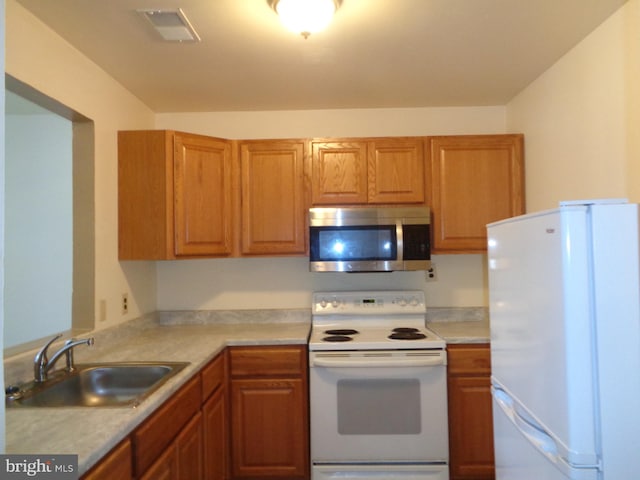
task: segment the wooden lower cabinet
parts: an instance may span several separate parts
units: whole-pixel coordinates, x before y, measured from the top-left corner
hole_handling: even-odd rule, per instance
[[[450,480],[493,480],[495,476],[493,440],[492,405],[490,386],[490,349],[488,344],[448,345],[448,396],[449,418],[450,460]]]
[[[139,480],[178,480],[191,479],[196,480],[204,478],[203,446],[203,430],[202,413],[197,413],[175,439],[145,473],[141,476]]]
[[[203,428],[202,413],[198,412],[178,436],[175,442],[176,446],[177,464],[177,475],[176,480],[187,479],[197,479],[204,478],[204,468],[203,445],[204,441]]]
[[[157,410],[137,429],[133,432],[132,437],[134,449],[134,472],[137,478],[144,474],[175,439],[199,411],[201,403],[201,385],[200,376],[196,375],[193,379],[189,381],[169,400]]]
[[[132,463],[132,448],[130,439],[126,438],[109,453],[95,466],[88,472],[81,476],[82,480],[111,480],[115,479],[122,480],[133,480]]]
[[[203,445],[204,459],[204,479],[209,480],[226,480],[228,476],[228,455],[229,451],[227,396],[226,377],[222,376],[220,383],[213,389],[213,393],[204,403],[202,409],[202,420],[204,431]],[[214,361],[213,366],[217,368],[224,368],[224,361]],[[203,384],[205,378],[203,372]]]
[[[232,347],[230,351],[231,399],[231,479],[309,479],[308,397],[306,348],[302,346],[286,346],[282,347]]]
[[[180,433],[176,439],[161,455],[139,480],[174,480],[193,479],[195,480],[204,478],[203,461],[203,434],[202,415],[198,412]]]
[[[178,461],[176,445],[172,443],[140,478],[140,480],[175,480],[179,478],[178,473]]]
[[[307,350],[305,345],[289,346],[267,346],[231,347],[220,354],[182,387],[109,454],[83,476],[81,480],[250,480],[271,479],[306,480],[310,479],[309,452]],[[230,382],[227,371],[231,374]]]

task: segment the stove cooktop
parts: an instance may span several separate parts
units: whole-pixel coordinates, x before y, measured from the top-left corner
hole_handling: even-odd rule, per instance
[[[359,291],[357,292],[318,292],[313,294],[312,319],[312,329],[309,345],[311,351],[348,350],[372,350],[385,349],[389,350],[410,349],[445,349],[445,341],[425,327],[426,306],[423,291]]]
[[[443,340],[425,327],[412,329],[410,333],[405,331],[394,332],[392,328],[382,327],[361,328],[355,333],[347,335],[332,332],[342,330],[337,329],[313,326],[308,348],[313,351],[324,350],[358,350],[397,349],[442,349],[446,346]]]

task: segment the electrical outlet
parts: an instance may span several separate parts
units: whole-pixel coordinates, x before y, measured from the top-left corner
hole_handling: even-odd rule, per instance
[[[124,315],[128,313],[128,293],[123,293],[122,296],[122,300],[121,309],[122,315]]]
[[[437,281],[437,275],[436,268],[435,264],[432,264],[430,269],[426,270],[425,274],[425,278],[427,282],[432,282]]]

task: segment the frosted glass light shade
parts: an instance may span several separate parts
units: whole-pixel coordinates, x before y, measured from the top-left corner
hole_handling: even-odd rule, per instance
[[[338,4],[335,0],[271,0],[271,4],[278,14],[282,23],[288,30],[302,34],[305,38],[312,33],[319,32],[328,26],[337,8]]]

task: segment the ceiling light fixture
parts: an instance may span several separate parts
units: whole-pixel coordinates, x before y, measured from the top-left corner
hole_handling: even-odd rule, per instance
[[[306,39],[312,33],[319,32],[328,26],[335,12],[340,6],[343,0],[266,0],[269,5],[279,16],[282,23],[287,29],[300,34]]]

